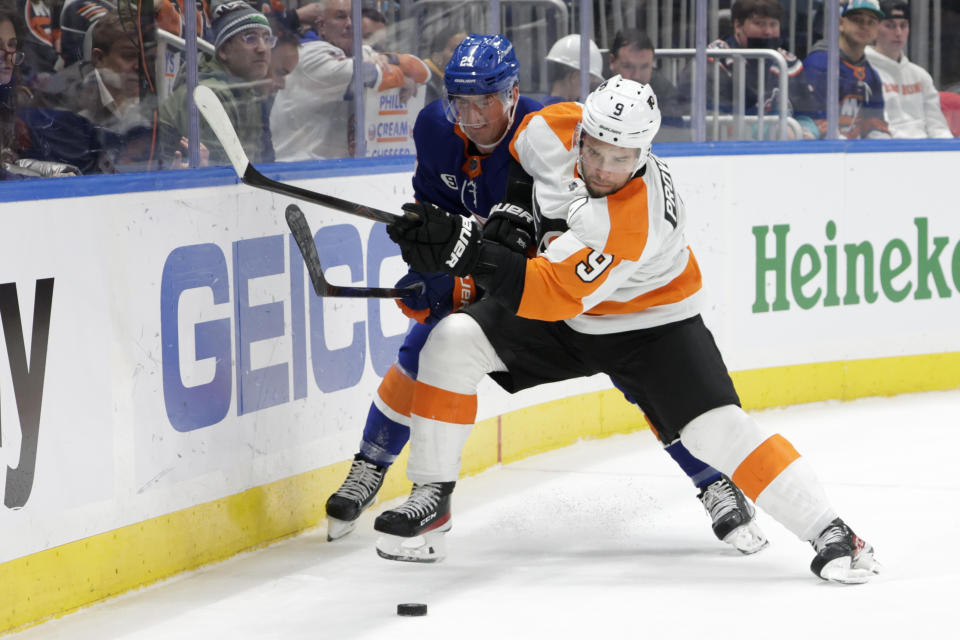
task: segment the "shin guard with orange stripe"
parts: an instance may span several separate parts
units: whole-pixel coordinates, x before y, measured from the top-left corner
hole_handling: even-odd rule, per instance
[[[760,507],[803,540],[810,541],[837,516],[813,471],[783,436],[764,433],[757,423],[737,406],[729,405],[706,412],[689,423],[681,432],[681,440],[691,453],[729,476],[740,489]]]
[[[374,403],[386,416],[395,421],[409,426],[410,409],[414,391],[415,380],[397,364],[395,363],[388,371],[377,390]]]
[[[410,455],[407,468],[407,476],[416,483],[452,482],[458,478],[461,462],[461,452],[472,429],[477,410],[477,396],[473,394],[461,394],[417,381],[411,410],[412,418],[410,447]]]

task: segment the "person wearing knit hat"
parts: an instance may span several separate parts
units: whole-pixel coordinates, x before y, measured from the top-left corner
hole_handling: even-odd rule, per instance
[[[929,137],[952,138],[952,134],[941,109],[940,97],[930,74],[923,68],[909,60],[905,54],[910,28],[908,4],[902,0],[886,0],[879,5],[885,16],[880,22],[875,45],[866,47],[865,52],[871,66],[877,71],[883,84],[884,115],[894,138],[922,138]]]
[[[233,0],[215,7],[213,19],[215,58],[201,62],[198,69],[198,83],[212,88],[225,108],[249,158],[254,163],[273,160],[274,156],[272,145],[264,135],[264,86],[268,84],[272,51],[276,42],[267,17],[242,0]],[[187,146],[188,116],[186,109],[186,86],[182,85],[160,107],[160,152],[171,167],[180,168],[189,150]],[[228,164],[229,160],[218,140],[205,124],[201,123],[201,164],[205,151],[209,153],[209,164]]]

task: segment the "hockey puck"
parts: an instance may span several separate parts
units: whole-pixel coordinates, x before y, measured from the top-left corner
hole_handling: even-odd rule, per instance
[[[402,603],[397,605],[397,614],[401,616],[425,616],[427,613],[427,605],[422,603]]]

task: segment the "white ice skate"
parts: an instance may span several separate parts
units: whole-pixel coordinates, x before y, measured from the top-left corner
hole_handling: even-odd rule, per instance
[[[380,535],[376,542],[376,550],[378,555],[384,559],[409,562],[432,563],[442,561],[446,556],[445,534],[452,528],[452,523],[448,521],[439,528],[418,536],[410,537],[405,537],[387,534]]]
[[[699,497],[712,521],[712,528],[718,539],[732,546],[743,554],[757,553],[768,546],[768,540],[755,521],[755,509],[751,503],[728,477],[724,475],[702,490]]]
[[[339,489],[328,498],[325,507],[328,520],[328,528],[327,537],[328,541],[334,541],[347,535],[355,529],[359,516],[372,504],[383,482],[388,467],[369,462],[358,453],[355,457],[347,477]]]
[[[872,546],[853,532],[841,519],[837,518],[815,539],[810,542],[817,553],[811,564],[811,569],[815,575],[825,580],[846,584],[859,584],[867,582],[881,571],[882,567],[874,557],[874,550]]]
[[[377,540],[376,547],[379,557],[391,560],[428,563],[443,560],[446,554],[444,536],[451,528],[450,495],[454,487],[454,482],[414,484],[409,498],[399,507],[384,512],[375,520],[374,528],[383,534]]]

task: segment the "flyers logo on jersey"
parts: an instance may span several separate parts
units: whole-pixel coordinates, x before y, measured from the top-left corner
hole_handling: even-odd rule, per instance
[[[461,217],[461,228],[458,240],[449,258],[445,263],[449,268],[454,268],[467,248],[472,232],[473,226],[472,219],[465,217]]]

